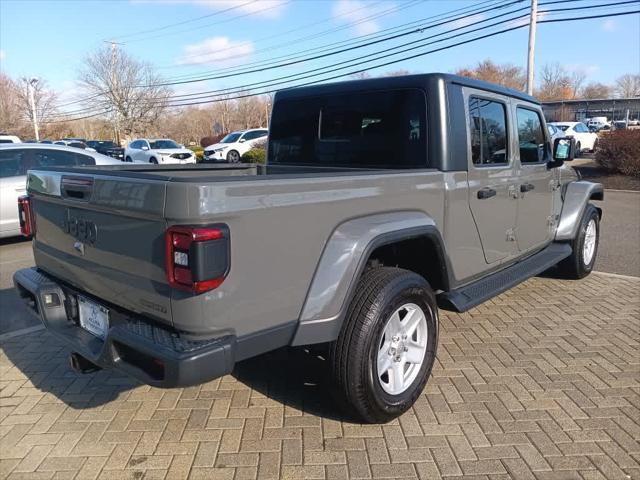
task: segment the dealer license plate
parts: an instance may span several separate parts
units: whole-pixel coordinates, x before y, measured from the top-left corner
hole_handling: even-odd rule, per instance
[[[109,326],[109,310],[106,308],[82,296],[78,296],[80,326],[92,334],[102,339],[106,338],[107,333]]]

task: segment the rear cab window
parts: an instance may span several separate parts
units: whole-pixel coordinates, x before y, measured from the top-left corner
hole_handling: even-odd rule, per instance
[[[0,150],[0,178],[7,178],[25,175],[26,173],[26,168],[24,160],[24,151],[19,149],[12,149],[8,150]]]
[[[346,94],[335,94],[296,99],[286,99],[276,102],[269,135],[269,165],[294,165],[374,169],[413,169],[428,168],[426,130],[426,101],[424,91],[417,89],[401,89],[385,91],[357,92]]]

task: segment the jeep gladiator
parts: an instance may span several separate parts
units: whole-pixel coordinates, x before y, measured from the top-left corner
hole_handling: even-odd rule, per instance
[[[230,373],[237,362],[283,346],[325,344],[333,389],[353,413],[366,422],[385,422],[405,412],[423,391],[435,360],[438,338],[438,307],[463,312],[554,265],[565,278],[582,278],[592,270],[597,252],[601,211],[590,202],[604,198],[602,185],[583,181],[563,163],[573,158],[574,141],[560,138],[551,144],[539,101],[525,94],[496,85],[445,74],[421,75],[356,81],[286,90],[276,94],[271,122],[266,165],[121,166],[101,168],[41,168],[28,172],[28,196],[19,202],[24,232],[32,235],[36,267],[17,271],[13,279],[19,295],[50,331],[69,345],[73,367],[84,372],[113,366],[152,386],[167,387],[194,385]]]

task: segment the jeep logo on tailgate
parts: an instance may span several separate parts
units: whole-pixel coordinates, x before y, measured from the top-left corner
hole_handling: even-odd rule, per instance
[[[97,226],[92,221],[73,216],[69,211],[63,222],[63,230],[78,240],[90,244],[95,244],[97,237]]]

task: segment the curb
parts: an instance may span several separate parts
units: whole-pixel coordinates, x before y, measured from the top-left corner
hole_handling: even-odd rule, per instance
[[[593,271],[590,273],[596,274],[607,277],[623,279],[630,280],[640,280],[640,277],[636,276],[619,274],[612,273],[599,271]]]

